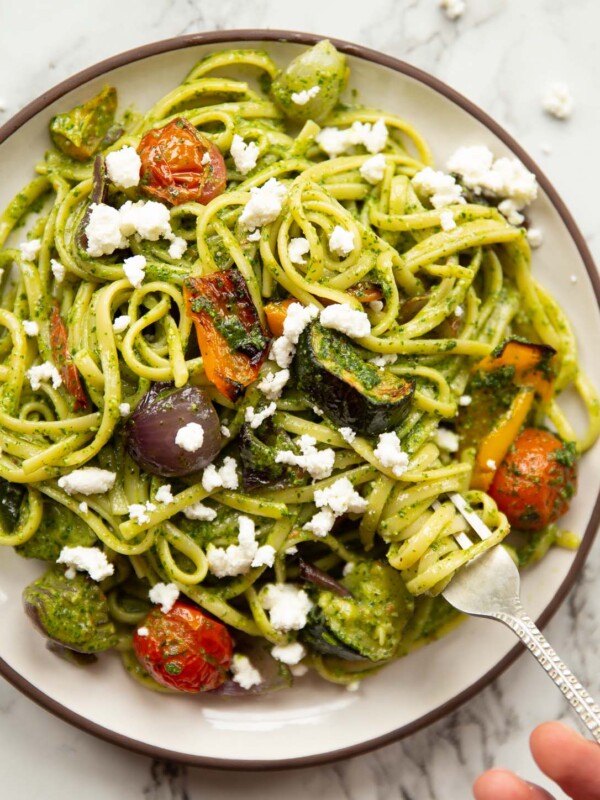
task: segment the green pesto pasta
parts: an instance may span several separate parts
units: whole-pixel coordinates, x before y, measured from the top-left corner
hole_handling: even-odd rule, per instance
[[[350,684],[449,629],[455,616],[439,595],[458,568],[508,535],[512,526],[476,474],[489,427],[477,413],[477,391],[485,399],[483,359],[502,359],[507,340],[552,348],[550,392],[516,384],[515,367],[496,393],[509,392],[502,413],[509,419],[516,395],[528,398],[522,426],[550,426],[570,450],[583,453],[598,437],[600,421],[596,392],[579,366],[574,336],[559,303],[532,277],[527,233],[499,211],[504,198],[522,208],[512,195],[474,187],[460,174],[436,173],[426,140],[405,120],[385,111],[339,101],[348,73],[345,58],[324,42],[311,61],[295,61],[285,72],[262,50],[217,51],[194,66],[182,82],[146,112],[128,112],[114,122],[113,93],[108,91],[78,109],[79,130],[67,111],[51,123],[54,146],[35,167],[36,175],[9,204],[0,219],[0,265],[3,269],[0,347],[1,492],[0,543],[53,564],[68,548],[96,546],[110,567],[99,579],[125,666],[144,685],[161,688],[132,656],[132,636],[151,610],[148,591],[166,583],[235,634],[255,638],[269,648],[303,644],[295,658],[333,682]],[[211,462],[186,470],[149,469],[132,442],[139,419],[167,392],[197,389],[218,416]],[[494,534],[463,551],[453,537],[468,525],[444,495],[462,492]],[[169,449],[193,462],[210,435],[198,421],[170,440],[156,423],[156,459]],[[201,292],[220,279],[234,282],[252,325],[237,305],[222,319]],[[578,391],[589,415],[589,428],[579,440],[555,398],[569,386]],[[305,604],[304,615],[281,622],[268,595],[283,585]],[[560,536],[553,521],[510,549],[541,555]],[[214,378],[224,358],[208,352],[210,341],[225,344],[235,371],[235,391]],[[71,477],[91,468],[108,483],[87,485]],[[378,603],[392,603],[392,623],[378,618]],[[351,593],[343,608],[335,597],[340,586]],[[393,403],[383,386],[405,394]],[[501,465],[483,457],[493,473]]]

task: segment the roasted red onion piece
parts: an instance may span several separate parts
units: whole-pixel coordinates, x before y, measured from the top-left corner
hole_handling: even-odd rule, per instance
[[[147,472],[164,476],[184,476],[195,472],[209,464],[220,450],[222,441],[219,418],[206,392],[196,386],[188,386],[175,390],[171,384],[161,383],[154,385],[142,399],[131,416],[126,427],[126,445],[131,457]],[[178,431],[190,423],[201,424],[203,431],[202,443],[194,451],[175,443]],[[193,436],[184,436],[184,442],[193,447]]]
[[[329,575],[313,565],[299,558],[299,574],[301,579],[305,581],[310,582],[320,587],[331,591],[343,597],[351,597],[352,595],[348,589]]]

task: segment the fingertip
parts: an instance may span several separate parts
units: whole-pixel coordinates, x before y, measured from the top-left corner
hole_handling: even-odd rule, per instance
[[[503,769],[493,769],[484,773],[477,778],[473,786],[474,800],[552,800],[551,796],[544,790],[534,786],[519,778],[511,772]]]
[[[550,778],[559,784],[567,794],[585,797],[600,797],[600,747],[566,725],[556,722],[547,722],[537,727],[530,736],[530,744],[533,757],[540,769]]]

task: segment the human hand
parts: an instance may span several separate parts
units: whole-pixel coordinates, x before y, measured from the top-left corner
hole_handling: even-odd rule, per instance
[[[531,733],[530,744],[533,757],[542,772],[555,782],[572,800],[600,800],[600,747],[595,743],[585,739],[569,728],[559,723],[549,722],[539,726]],[[527,782],[508,771],[500,769],[493,769],[484,773],[476,780],[473,788],[475,800],[553,800],[553,796],[543,789]]]

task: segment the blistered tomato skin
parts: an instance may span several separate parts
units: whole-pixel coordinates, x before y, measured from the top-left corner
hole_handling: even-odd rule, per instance
[[[138,153],[142,161],[140,188],[143,193],[156,199],[175,205],[193,201],[206,204],[226,189],[227,174],[224,159],[216,146],[184,118],[178,117],[163,127],[148,131],[142,138],[138,147]]]
[[[527,427],[517,438],[496,473],[489,492],[512,526],[521,530],[536,531],[555,521],[569,509],[570,500],[576,491],[577,475],[574,447],[565,443],[548,431]]]
[[[232,658],[232,640],[225,625],[205,615],[201,610],[178,600],[166,615],[159,609],[153,610],[140,625],[133,636],[134,651],[141,664],[158,683],[174,690],[191,693],[214,690],[225,682]],[[147,630],[147,635],[138,634],[139,628]]]

